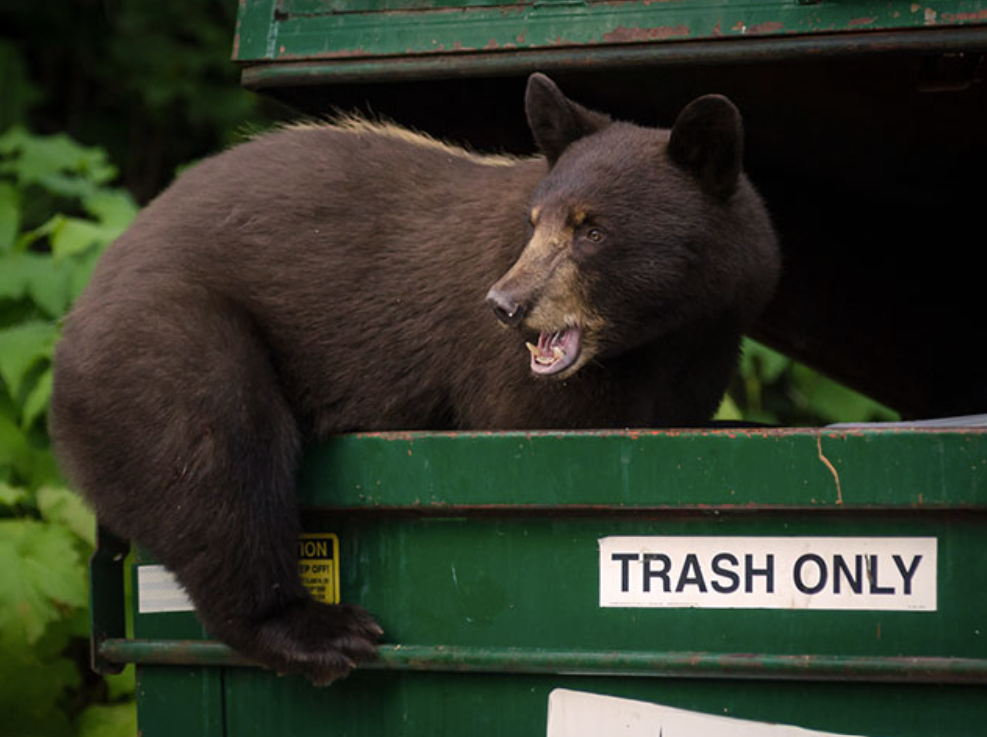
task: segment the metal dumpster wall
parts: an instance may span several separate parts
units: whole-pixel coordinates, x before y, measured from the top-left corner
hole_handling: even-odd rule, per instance
[[[311,454],[300,480],[308,527],[339,535],[342,597],[374,611],[387,633],[380,660],[325,690],[255,669],[208,642],[189,612],[137,614],[134,640],[111,638],[100,645],[104,657],[139,661],[142,734],[307,735],[436,735],[477,731],[491,735],[545,735],[548,693],[558,688],[628,697],[704,712],[873,737],[953,737],[971,734],[987,717],[987,646],[982,635],[987,597],[982,566],[987,505],[987,432],[834,431],[830,432],[520,434],[496,435],[385,435],[342,438]],[[601,606],[601,540],[616,537],[659,541],[750,541],[754,545],[816,544],[820,541],[935,541],[935,607],[876,605],[890,587],[906,593],[892,566],[872,567],[858,594],[871,597],[862,608],[655,606]],[[683,585],[697,588],[694,570]]]

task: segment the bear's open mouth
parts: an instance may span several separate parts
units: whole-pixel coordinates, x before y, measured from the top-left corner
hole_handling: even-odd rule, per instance
[[[539,336],[537,346],[527,341],[526,346],[531,354],[530,367],[532,372],[539,375],[552,375],[563,371],[575,363],[581,351],[581,331],[578,325],[551,333],[542,331]]]

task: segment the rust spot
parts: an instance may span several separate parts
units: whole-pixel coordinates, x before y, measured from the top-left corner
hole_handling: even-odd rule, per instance
[[[627,27],[619,27],[603,35],[603,41],[610,43],[623,43],[647,41],[664,40],[671,38],[686,37],[690,35],[690,29],[686,26],[681,24],[677,26],[663,26],[651,28]]]
[[[486,50],[493,50],[499,48],[498,42],[495,38],[491,38],[488,42],[483,48]]]
[[[848,23],[848,27],[856,27],[870,25],[876,21],[876,17],[862,17],[851,19]]]
[[[372,54],[363,48],[359,48],[347,49],[336,51],[318,53],[312,55],[288,53],[281,56],[282,60],[310,61],[314,59],[362,58]]]
[[[784,27],[782,23],[769,21],[767,22],[756,24],[747,27],[747,32],[754,34],[762,34],[778,32]]]
[[[946,22],[981,21],[987,20],[987,8],[978,11],[954,13],[942,13],[941,17]]]

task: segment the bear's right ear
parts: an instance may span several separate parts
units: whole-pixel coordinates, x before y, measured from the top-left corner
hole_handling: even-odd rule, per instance
[[[678,165],[694,174],[705,191],[717,198],[726,200],[736,189],[742,168],[743,148],[743,127],[740,113],[730,100],[720,95],[706,95],[693,101],[679,115],[673,127],[668,146],[669,155]]]
[[[553,81],[543,74],[534,72],[528,79],[525,100],[526,113],[530,129],[540,150],[544,153],[550,165],[554,165],[563,152],[573,141],[602,129],[611,123],[609,116],[589,110],[566,98]]]

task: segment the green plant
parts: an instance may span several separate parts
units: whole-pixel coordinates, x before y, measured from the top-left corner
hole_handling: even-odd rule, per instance
[[[92,514],[60,477],[51,449],[45,423],[52,386],[52,353],[58,334],[58,322],[86,283],[100,253],[130,222],[138,209],[128,194],[109,185],[117,174],[101,149],[83,147],[65,136],[37,136],[15,126],[0,136],[0,653],[0,721],[5,735],[124,737],[137,731],[127,677],[104,681],[88,671],[88,615],[86,560],[93,547],[94,523]]]
[[[891,421],[899,419],[897,413],[873,400],[752,339],[745,339],[738,378],[731,387],[720,409],[718,418],[787,426],[818,426],[838,422],[867,422]]]
[[[0,2],[0,87],[5,93],[0,109],[0,132],[5,124],[30,119],[33,131],[67,132],[78,140],[101,145],[120,166],[122,182],[141,203],[155,196],[171,179],[176,168],[242,138],[243,124],[281,117],[276,104],[239,86],[239,70],[231,61],[236,25],[237,3],[226,0],[174,0],[164,3],[131,0],[64,3]],[[57,37],[58,43],[43,42]]]

